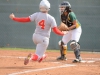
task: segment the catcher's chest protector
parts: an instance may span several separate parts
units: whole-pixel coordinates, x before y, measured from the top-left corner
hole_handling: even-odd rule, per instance
[[[66,25],[69,27],[73,25],[73,24],[70,19],[69,15],[67,16],[66,17],[63,13],[61,16],[61,21]]]

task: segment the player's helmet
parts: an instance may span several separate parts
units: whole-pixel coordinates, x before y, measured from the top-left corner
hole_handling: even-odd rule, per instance
[[[59,6],[59,10],[61,14],[65,11],[67,11],[68,13],[69,9],[71,9],[71,6],[69,2],[67,1],[63,1]]]
[[[50,4],[48,0],[42,0],[40,3],[39,8],[41,12],[45,11],[49,11],[50,9]]]

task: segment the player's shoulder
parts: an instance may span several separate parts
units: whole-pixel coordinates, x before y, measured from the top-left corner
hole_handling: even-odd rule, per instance
[[[38,15],[39,12],[36,12],[31,15],[29,16],[33,16]]]
[[[41,12],[34,12],[36,13],[32,13],[35,14],[39,14]]]
[[[52,15],[48,14],[47,14],[49,18],[54,19],[55,19]]]
[[[70,12],[69,15],[69,16],[74,17],[76,16],[74,12]]]
[[[70,12],[69,15],[75,15],[75,13],[74,12]]]

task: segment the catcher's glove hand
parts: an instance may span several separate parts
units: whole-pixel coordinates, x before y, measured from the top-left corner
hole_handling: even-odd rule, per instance
[[[59,30],[62,31],[69,31],[69,29],[67,25],[65,25],[62,21],[61,23],[58,27]]]

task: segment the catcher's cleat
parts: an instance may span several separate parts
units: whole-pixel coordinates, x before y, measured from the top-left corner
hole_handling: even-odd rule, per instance
[[[42,58],[40,58],[38,62],[39,62],[39,63],[47,57],[47,54],[44,54]]]
[[[80,63],[82,61],[81,57],[80,59],[76,59],[71,62],[75,63]]]
[[[29,62],[31,58],[32,54],[30,52],[30,55],[29,53],[27,57],[26,57],[24,61],[24,65],[27,65]]]
[[[67,60],[67,58],[65,56],[61,56],[56,59],[58,60]]]

